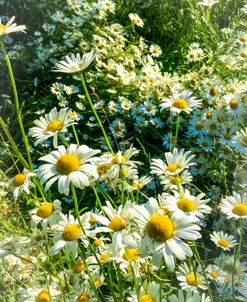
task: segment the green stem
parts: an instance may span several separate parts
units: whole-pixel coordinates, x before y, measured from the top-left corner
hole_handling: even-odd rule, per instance
[[[77,145],[80,146],[80,144],[77,133],[76,134],[76,130],[74,124],[72,124],[72,127],[73,133],[75,137]]]
[[[66,147],[69,147],[69,143],[65,140],[61,134],[58,134],[58,136],[59,138]]]
[[[107,135],[104,128],[102,123],[95,109],[92,101],[87,88],[86,83],[84,78],[83,73],[80,73],[80,77],[85,93],[91,108],[92,112],[93,112],[100,127],[102,131],[103,135],[105,139],[105,141],[110,151],[114,156],[115,154],[112,148]]]
[[[178,113],[176,121],[176,125],[175,136],[173,148],[176,148],[177,144],[178,137],[179,123],[179,113]]]
[[[0,44],[6,61],[10,78],[11,83],[13,91],[15,103],[15,107],[17,116],[17,118],[20,128],[24,143],[28,160],[29,168],[31,172],[32,170],[32,162],[31,158],[30,149],[27,137],[26,136],[24,128],[22,121],[21,112],[20,108],[19,103],[18,95],[16,86],[13,72],[10,60],[9,59],[4,43],[2,39],[0,39]]]

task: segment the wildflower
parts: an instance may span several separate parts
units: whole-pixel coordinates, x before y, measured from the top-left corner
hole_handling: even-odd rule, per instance
[[[82,56],[78,53],[76,55],[72,54],[71,57],[67,56],[65,57],[66,61],[61,61],[57,63],[56,64],[54,69],[53,70],[54,72],[71,73],[76,73],[81,72],[88,67],[97,55],[97,52],[93,50],[91,52],[87,53]]]
[[[179,260],[185,260],[187,256],[191,257],[193,254],[190,248],[182,239],[189,240],[196,240],[202,236],[199,233],[200,227],[194,223],[199,219],[189,216],[181,216],[174,214],[174,213],[168,216],[163,214],[157,201],[152,197],[145,205],[135,205],[132,211],[133,219],[135,221],[142,232],[149,248],[149,249],[153,249],[153,261],[157,262],[163,258],[169,270],[175,270],[174,254]]]
[[[210,302],[211,300],[210,298],[205,295],[205,293],[200,294],[199,292],[194,292],[189,290],[185,292],[183,290],[179,290],[177,295],[174,294],[168,297],[168,301],[171,302]]]
[[[137,301],[146,302],[159,302],[160,300],[160,289],[161,291],[160,285],[153,281],[149,283],[147,282],[141,286],[139,293],[140,301],[137,297],[135,293],[130,293],[131,295],[132,296],[128,298],[128,301],[133,302],[139,302]]]
[[[207,288],[205,284],[205,279],[202,274],[202,270],[200,266],[199,266],[195,269],[189,268],[187,264],[185,263],[184,263],[178,267],[178,271],[176,273],[179,284],[182,289],[182,290],[189,291],[198,292],[198,288],[199,289],[205,290]]]
[[[56,107],[54,107],[49,113],[44,116],[46,117],[40,117],[40,119],[36,119],[33,123],[37,126],[32,128],[29,131],[29,135],[30,135],[37,139],[35,143],[35,145],[36,145],[44,141],[50,137],[53,137],[53,145],[56,149],[57,146],[58,134],[61,133],[65,132],[67,128],[68,127],[73,124],[76,124],[75,119],[75,117],[71,114],[72,112],[69,108],[64,108],[59,111],[58,112]]]
[[[48,155],[44,156],[39,159],[48,163],[41,165],[38,169],[37,174],[40,179],[42,184],[47,181],[45,188],[45,190],[48,190],[54,182],[58,180],[58,188],[59,192],[68,195],[70,187],[70,182],[72,182],[75,187],[82,189],[86,186],[89,186],[92,179],[96,179],[98,175],[96,168],[91,162],[95,160],[94,155],[100,152],[100,150],[94,150],[85,145],[78,146],[72,143],[67,149],[63,146],[58,146],[57,150],[53,151]]]
[[[204,0],[200,2],[198,2],[198,6],[199,5],[211,8],[214,4],[218,3],[220,1],[212,0]]]
[[[144,25],[144,24],[141,18],[136,14],[131,13],[130,12],[129,17],[132,23],[140,27],[143,27]]]
[[[237,244],[236,240],[234,240],[234,236],[231,236],[227,234],[222,232],[223,231],[218,232],[214,231],[213,234],[210,234],[210,238],[216,245],[217,246],[226,251],[229,250]]]
[[[208,278],[215,281],[219,281],[220,279],[223,275],[223,270],[219,267],[218,266],[213,264],[213,265],[211,264],[207,266],[206,270]]]
[[[16,200],[23,190],[24,191],[28,194],[30,193],[29,187],[33,187],[35,186],[33,182],[31,181],[30,177],[35,176],[36,174],[32,172],[25,170],[21,173],[19,173],[14,176],[10,181],[10,184],[13,190],[13,192],[14,200],[15,198]]]
[[[222,199],[219,206],[222,212],[229,218],[239,219],[242,218],[247,218],[247,193],[244,193],[241,197],[241,195],[235,192],[234,191],[232,196],[228,196]]]
[[[243,129],[240,129],[242,130],[236,132],[235,136],[233,138],[233,145],[235,149],[239,152],[245,153],[247,150],[247,128]]]
[[[160,103],[161,110],[168,109],[170,110],[172,114],[176,115],[182,112],[189,113],[195,108],[199,108],[202,102],[203,101],[196,99],[197,98],[191,96],[192,94],[191,92],[183,91],[185,92],[175,94],[168,98],[162,99],[161,104]]]
[[[25,33],[26,26],[25,25],[21,25],[17,26],[17,24],[12,22],[15,20],[15,16],[14,16],[10,18],[6,25],[2,24],[1,21],[1,17],[0,20],[0,37],[15,32],[23,32]]]

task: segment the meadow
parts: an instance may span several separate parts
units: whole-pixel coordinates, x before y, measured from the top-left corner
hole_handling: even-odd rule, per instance
[[[241,0],[144,0],[62,0],[46,1],[0,0],[0,249],[0,302],[232,302],[247,301],[247,246],[246,242],[247,194],[247,3]]]

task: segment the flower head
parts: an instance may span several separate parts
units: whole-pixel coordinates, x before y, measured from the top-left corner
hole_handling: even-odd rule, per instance
[[[65,57],[66,59],[66,61],[61,61],[56,64],[54,69],[53,70],[54,72],[71,73],[77,73],[82,71],[88,67],[94,59],[96,57],[97,53],[96,51],[92,50],[91,52],[87,53],[82,56],[78,53],[76,55],[72,54],[71,57],[67,56]]]
[[[12,22],[15,20],[15,16],[14,16],[9,19],[9,20],[4,26],[1,21],[1,17],[0,20],[0,37],[14,32],[20,32],[18,31],[25,32],[26,27],[25,25],[21,25],[17,26],[17,24]]]

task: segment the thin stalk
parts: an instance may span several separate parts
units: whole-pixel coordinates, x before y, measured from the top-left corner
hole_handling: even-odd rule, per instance
[[[179,114],[177,115],[176,124],[175,137],[173,146],[175,146],[172,148],[176,148],[178,137],[179,123]]]
[[[75,137],[77,145],[79,146],[80,144],[77,133],[76,134],[76,130],[74,124],[72,124],[72,127],[73,133]]]
[[[69,143],[65,140],[61,134],[58,134],[58,136],[59,138],[66,147],[69,147]]]
[[[84,78],[83,73],[80,73],[80,77],[85,93],[89,103],[92,111],[94,114],[99,125],[101,129],[107,145],[110,151],[114,156],[115,154],[112,148],[107,135],[104,128],[102,123],[98,115],[96,110],[95,109],[92,101],[87,88],[86,83]]]
[[[17,118],[20,128],[24,143],[30,171],[32,171],[32,163],[29,145],[28,140],[26,136],[22,120],[21,113],[16,85],[12,68],[11,63],[8,56],[4,43],[2,39],[0,39],[0,44],[6,61],[10,78],[11,83],[13,91],[15,103],[15,107],[17,116]]]

